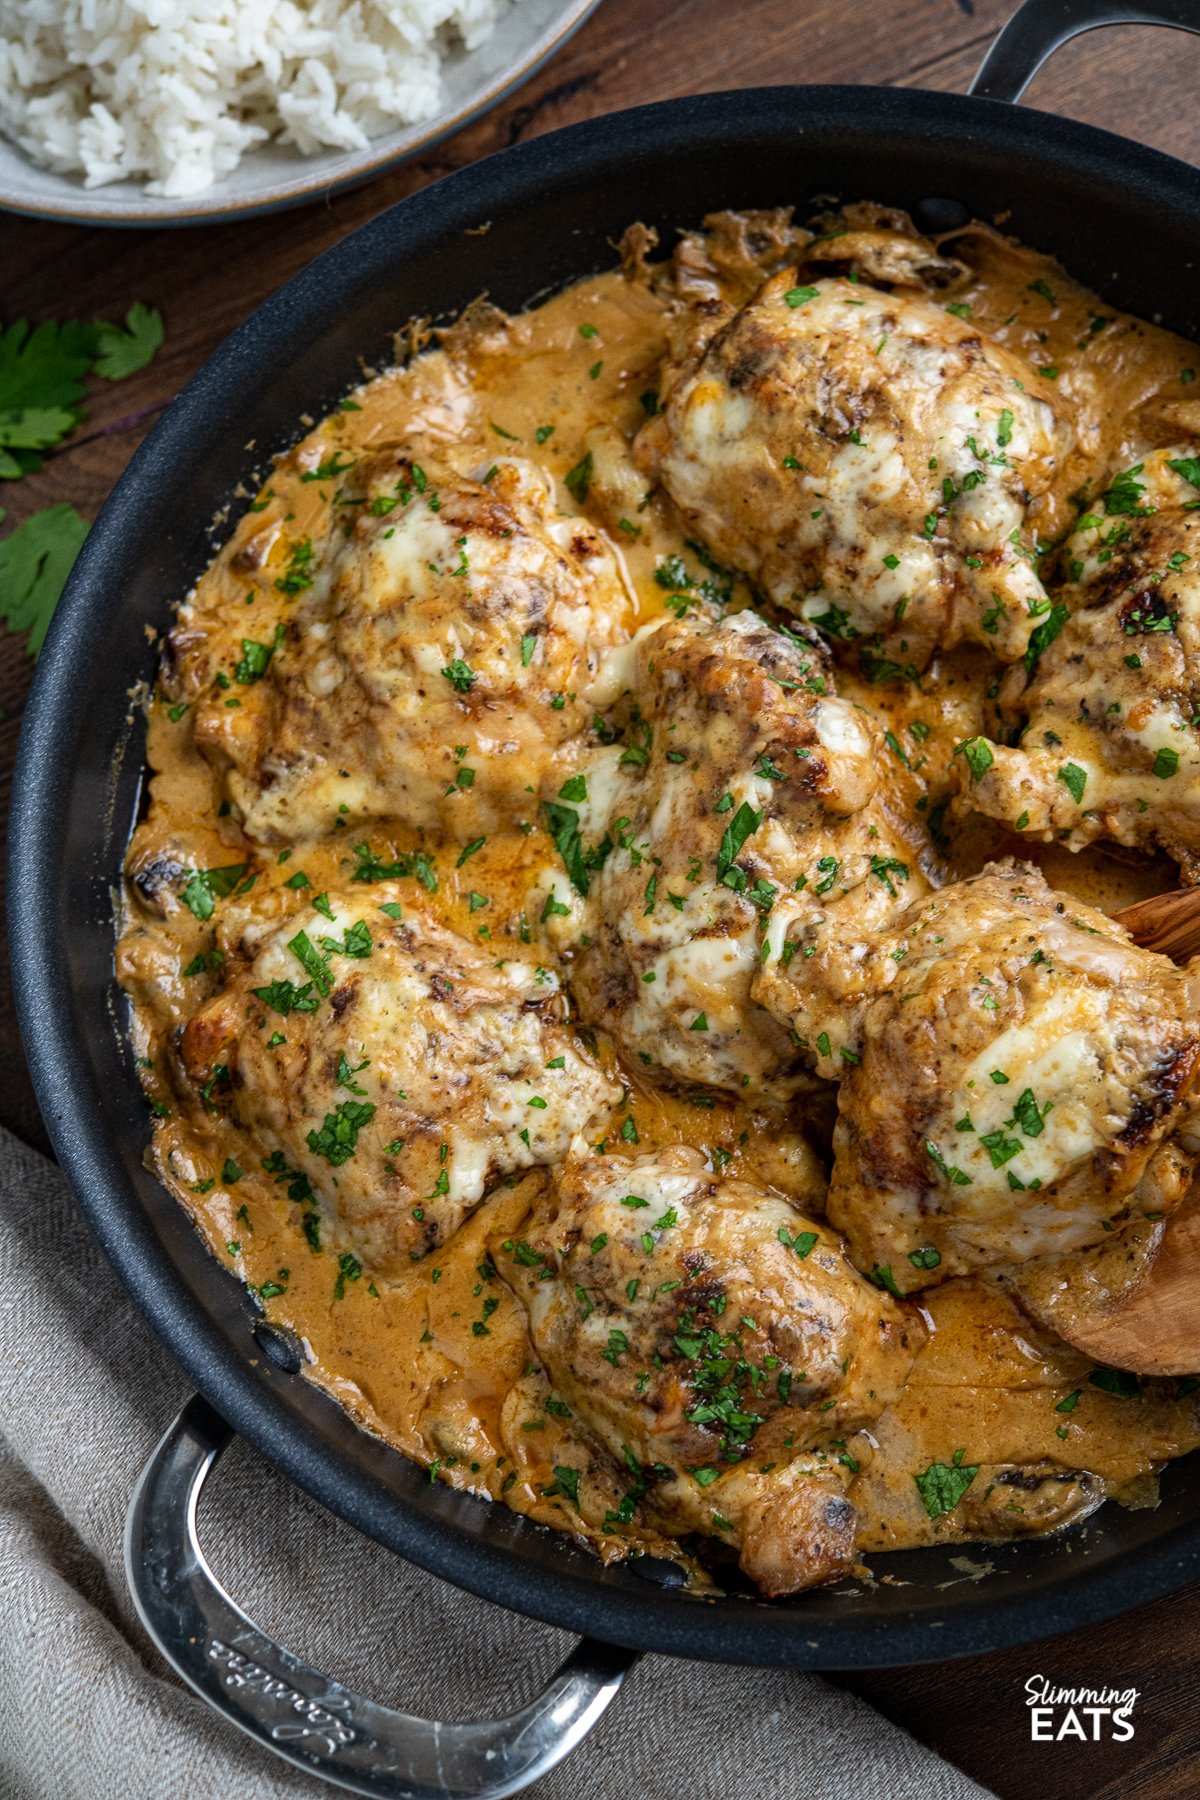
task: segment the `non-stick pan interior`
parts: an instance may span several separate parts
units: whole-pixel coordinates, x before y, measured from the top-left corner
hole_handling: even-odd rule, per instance
[[[368,365],[389,360],[393,333],[412,315],[450,315],[481,292],[514,309],[612,261],[619,234],[635,218],[657,226],[664,242],[714,208],[794,204],[802,217],[820,197],[867,198],[912,209],[930,226],[971,214],[1001,221],[1122,307],[1200,336],[1200,180],[1185,166],[1085,127],[954,96],[849,88],[779,89],[687,99],[591,122],[503,153],[405,201],[320,258],[247,321],[175,402],[132,462],[88,539],[44,650],[23,731],[12,809],[10,932],[25,1044],[47,1126],[80,1200],[131,1292],[205,1394],[235,1426],[335,1511],[414,1561],[513,1608],[616,1641],[707,1659],[831,1667],[897,1663],[977,1652],[1067,1628],[1167,1592],[1200,1572],[1200,1487],[1188,1462],[1168,1468],[1158,1509],[1131,1513],[1112,1506],[1063,1537],[980,1551],[992,1572],[970,1580],[939,1550],[875,1559],[899,1584],[862,1584],[774,1604],[734,1595],[713,1603],[678,1592],[661,1564],[604,1568],[563,1539],[508,1512],[451,1492],[366,1434],[268,1352],[249,1296],[214,1260],[142,1162],[150,1123],[122,1031],[125,1010],[112,975],[115,885],[139,790],[142,738],[132,694],[155,667],[146,625],[163,628],[241,504],[235,493],[299,433],[299,414],[321,415]]]

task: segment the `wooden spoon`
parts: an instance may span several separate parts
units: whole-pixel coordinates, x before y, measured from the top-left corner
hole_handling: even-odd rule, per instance
[[[1198,1183],[1166,1223],[1160,1246],[1141,1279],[1117,1296],[1114,1304],[1080,1319],[1069,1341],[1104,1364],[1145,1374],[1164,1376],[1193,1374],[1200,1371],[1200,1294],[1196,1285],[1200,1267],[1200,1187]]]
[[[1113,913],[1112,918],[1129,932],[1140,947],[1166,955],[1181,964],[1200,951],[1200,885],[1170,891],[1136,903]]]
[[[1024,1281],[1019,1275],[1014,1283],[1028,1310],[1070,1344],[1104,1364],[1156,1377],[1200,1373],[1200,1176],[1182,1202],[1161,1226],[1132,1228],[1111,1251],[1101,1246],[1055,1268],[1031,1269]],[[1113,916],[1142,948],[1165,954],[1181,964],[1200,951],[1200,885],[1167,892],[1119,910]]]
[[[1013,1285],[1033,1317],[1098,1363],[1156,1377],[1200,1373],[1200,1180],[1163,1225],[1134,1227],[1121,1238],[1128,1241],[1128,1255],[1121,1259],[1122,1242],[1062,1259],[1056,1268],[1031,1266],[1026,1276],[1017,1275]]]

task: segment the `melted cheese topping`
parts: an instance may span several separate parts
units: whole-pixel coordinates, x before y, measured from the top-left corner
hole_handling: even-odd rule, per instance
[[[179,902],[174,874],[253,865],[259,916],[283,918],[297,872],[315,894],[344,885],[350,852],[337,807],[366,805],[366,783],[349,773],[322,803],[335,826],[293,851],[255,851],[221,805],[217,778],[195,744],[197,711],[234,745],[265,702],[265,689],[228,672],[271,643],[304,549],[334,529],[340,480],[323,472],[416,441],[447,451],[467,439],[538,463],[552,484],[564,538],[580,508],[568,477],[595,446],[593,512],[599,507],[626,594],[626,629],[659,616],[665,591],[654,575],[668,556],[704,579],[672,505],[621,464],[619,446],[638,429],[666,347],[665,303],[655,284],[612,273],[586,280],[513,321],[484,315],[438,348],[372,378],[282,459],[182,608],[180,629],[192,646],[181,686],[155,695],[149,710],[150,804],[130,846],[127,924],[118,949],[119,975],[133,1002],[133,1037],[155,1113],[154,1164],[219,1259],[255,1288],[269,1317],[296,1332],[309,1358],[305,1371],[358,1421],[451,1483],[587,1539],[606,1557],[641,1550],[683,1555],[664,1522],[642,1517],[618,1532],[585,1523],[553,1476],[557,1464],[587,1465],[620,1502],[622,1484],[558,1404],[531,1353],[524,1313],[491,1264],[487,1244],[518,1233],[539,1176],[513,1177],[440,1248],[389,1281],[372,1279],[329,1243],[314,1249],[297,1206],[264,1168],[238,1158],[228,1119],[181,1076],[178,1032],[220,984],[223,898],[215,899],[216,927]],[[1150,1382],[1135,1401],[1090,1385],[1088,1361],[1033,1326],[985,1282],[958,1280],[926,1297],[933,1330],[899,1402],[849,1445],[859,1475],[852,1489],[867,1550],[1048,1528],[1200,1441],[1195,1402]],[[971,271],[954,296],[974,324],[1056,376],[1081,416],[1080,444],[1119,467],[1139,445],[1138,410],[1180,403],[1180,374],[1198,355],[1165,332],[1101,309],[1052,264],[981,229],[954,243]],[[777,1185],[819,1208],[820,1168],[796,1129],[827,1143],[827,1095],[786,1107],[649,1087],[601,1041],[598,1057],[622,1095],[592,1140],[645,1150],[694,1145],[731,1173]],[[822,742],[861,755],[865,739],[853,707],[872,709],[889,732],[884,802],[899,831],[921,834],[944,796],[954,745],[984,729],[992,661],[973,645],[937,656],[920,684],[871,686],[852,674],[838,675],[843,698],[820,707]],[[530,964],[530,909],[576,902],[546,835],[509,826],[489,833],[466,859],[437,837],[389,819],[361,830],[377,855],[425,858],[422,884],[396,883],[476,946]],[[704,992],[716,1020],[730,968],[758,956],[758,938],[673,939],[676,914],[655,918],[655,975],[638,1003],[659,1009]],[[1110,909],[1174,884],[1170,865],[1047,848],[1038,856],[1051,882]],[[862,496],[891,493],[904,479],[896,446],[882,433],[842,451],[821,485],[831,530],[851,540]],[[1093,1138],[1070,1092],[1087,1060],[1085,1032],[1066,1035],[1037,1083],[1057,1096],[1053,1127],[1037,1145],[1038,1171],[1086,1155]],[[978,1478],[974,1505],[931,1517],[914,1476],[961,1453],[967,1466],[1000,1471],[998,1496]],[[428,512],[416,527],[380,539],[377,554],[423,583],[423,564],[444,567],[458,547]],[[988,856],[1028,850],[987,821],[957,826],[942,873],[970,873]],[[875,560],[873,599],[888,607],[922,581],[929,552],[907,542],[894,570]],[[319,704],[344,676],[324,624],[314,619],[308,686]],[[453,1195],[475,1197],[489,1156],[483,1142],[457,1141],[448,1165]],[[975,490],[962,528],[1009,531],[1011,504],[996,482]],[[627,685],[630,652],[615,648],[584,700],[594,706]],[[589,763],[589,802],[603,818],[620,762],[615,750]],[[1040,400],[1012,409],[1014,454],[1047,429]],[[741,421],[727,403],[719,414],[698,406],[695,429],[724,443]],[[1004,1486],[1010,1464],[1051,1471],[1042,1485]],[[294,980],[294,961],[267,943],[271,972]],[[511,1138],[526,1125],[500,1110],[493,1125]],[[439,642],[425,673],[437,680],[446,651]],[[339,908],[333,926],[343,933],[356,915]],[[755,781],[736,796],[755,804]]]

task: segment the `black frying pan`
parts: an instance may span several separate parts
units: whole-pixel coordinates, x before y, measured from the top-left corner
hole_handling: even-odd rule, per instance
[[[412,314],[449,315],[484,288],[509,310],[614,261],[613,243],[633,218],[657,225],[665,240],[713,208],[807,204],[821,194],[904,206],[928,229],[1004,212],[1015,235],[1055,255],[1114,304],[1200,338],[1200,180],[1191,168],[1111,134],[1008,106],[1055,43],[1094,24],[1137,20],[1200,29],[1199,0],[1030,0],[987,59],[973,98],[854,87],[776,88],[681,99],[585,123],[494,156],[404,201],[319,258],[238,329],[168,410],[124,474],[85,544],[42,655],[21,738],[12,815],[9,920],[25,1050],[51,1138],[93,1227],[137,1302],[201,1391],[152,1459],[131,1509],[129,1575],[144,1620],[174,1666],[238,1724],[303,1766],[372,1796],[510,1793],[554,1763],[601,1713],[638,1650],[765,1666],[852,1668],[968,1655],[1078,1626],[1171,1591],[1200,1574],[1200,1491],[1194,1460],[1167,1469],[1156,1511],[1107,1510],[1057,1538],[989,1548],[990,1577],[947,1587],[949,1550],[928,1550],[874,1559],[904,1583],[772,1602],[735,1593],[714,1604],[680,1590],[675,1568],[651,1558],[606,1569],[563,1537],[449,1489],[362,1431],[300,1376],[291,1345],[263,1322],[248,1291],[217,1263],[142,1161],[150,1124],[124,1031],[125,1008],[113,975],[114,890],[140,787],[144,733],[125,696],[154,673],[146,624],[161,628],[214,549],[208,524],[297,432],[300,412],[321,416],[358,377],[360,360],[386,362],[394,329]],[[589,1637],[541,1699],[511,1720],[444,1728],[371,1706],[269,1642],[223,1596],[198,1553],[190,1504],[215,1454],[238,1431],[323,1503],[396,1552],[482,1596]]]

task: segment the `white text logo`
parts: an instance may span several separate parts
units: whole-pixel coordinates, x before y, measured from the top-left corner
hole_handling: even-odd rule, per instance
[[[1031,1710],[1031,1736],[1034,1741],[1050,1742],[1072,1738],[1096,1742],[1108,1737],[1117,1742],[1125,1742],[1135,1737],[1131,1714],[1140,1692],[1134,1687],[1123,1690],[1053,1687],[1042,1675],[1034,1675],[1025,1682],[1027,1704]]]

